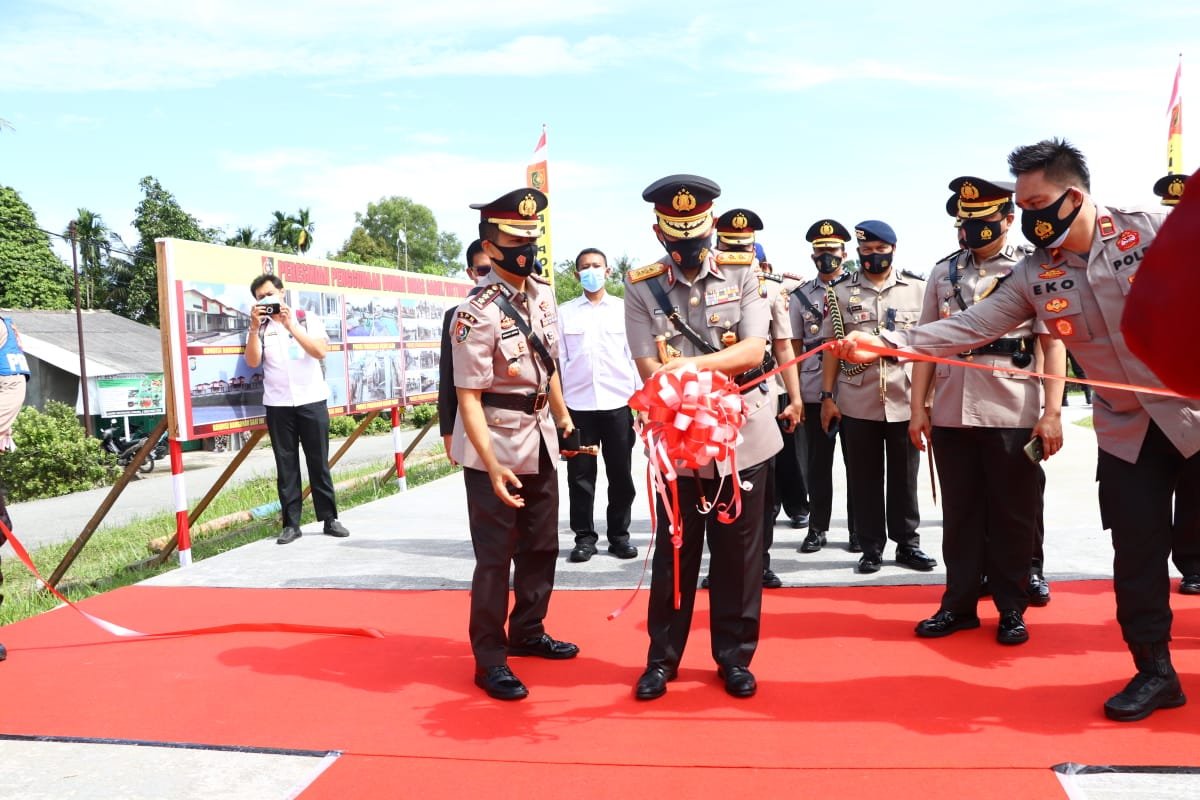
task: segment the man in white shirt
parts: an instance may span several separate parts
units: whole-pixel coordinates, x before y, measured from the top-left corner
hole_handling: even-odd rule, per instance
[[[623,300],[608,294],[605,287],[610,273],[604,253],[594,248],[586,248],[577,257],[574,265],[585,294],[559,306],[560,355],[563,392],[571,417],[579,431],[581,446],[600,445],[608,481],[607,532],[609,552],[622,559],[637,557],[637,548],[628,543],[631,506],[636,493],[631,471],[631,455],[635,437],[628,400],[640,385],[626,339]],[[594,527],[593,510],[598,466],[594,457],[579,455],[567,460],[571,527],[577,542],[569,557],[571,562],[587,562],[597,551],[598,535]]]
[[[283,529],[276,543],[288,544],[301,536],[300,521],[302,501],[298,446],[303,446],[317,520],[323,521],[325,535],[345,538],[350,533],[338,520],[333,484],[328,465],[329,418],[327,406],[328,388],[320,366],[328,348],[323,322],[313,314],[301,319],[302,311],[293,312],[284,301],[283,282],[277,275],[263,274],[253,280],[250,288],[256,302],[251,309],[251,324],[245,348],[245,361],[253,369],[263,366],[265,415],[277,467],[277,487],[283,518]]]

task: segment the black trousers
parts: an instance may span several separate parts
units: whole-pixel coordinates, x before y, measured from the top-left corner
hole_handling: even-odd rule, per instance
[[[1038,481],[1038,502],[1036,531],[1034,538],[1030,572],[1044,577],[1044,543],[1045,535],[1044,512],[1044,496],[1046,484],[1045,472],[1039,462],[1036,466]]]
[[[900,546],[919,547],[918,529],[920,518],[916,492],[919,453],[908,438],[908,422],[884,422],[841,416],[842,443],[847,457],[848,484],[854,487],[854,519],[856,530],[864,555],[881,556],[888,537]],[[886,508],[884,493],[886,465]]]
[[[283,527],[299,527],[301,515],[301,480],[299,460],[299,446],[303,447],[313,503],[317,519],[322,521],[338,517],[333,485],[328,463],[329,417],[325,400],[298,406],[265,406],[265,415],[277,469],[277,490],[282,509]]]
[[[1041,509],[1040,468],[1025,456],[1022,449],[1032,436],[1030,428],[958,428],[934,426],[931,434],[941,494],[943,518],[943,556],[948,574],[940,608],[962,614],[975,614],[981,578],[986,573],[996,609],[1024,612],[1028,604],[1026,588]]]
[[[1098,460],[1099,497],[1102,525],[1110,530],[1114,549],[1114,587],[1117,604],[1117,617],[1125,641],[1132,643],[1149,643],[1169,640],[1172,621],[1169,574],[1167,560],[1177,541],[1189,549],[1200,531],[1200,452],[1186,459],[1155,424],[1151,421],[1136,462],[1131,464],[1100,449]]]
[[[778,420],[784,448],[774,457],[775,464],[773,488],[774,496],[769,506],[771,529],[781,509],[790,518],[810,513],[809,494],[805,473],[808,455],[806,430],[803,426],[798,426],[790,434]],[[789,402],[785,393],[778,398],[778,412],[782,412]]]
[[[469,524],[476,563],[471,586],[469,638],[477,666],[485,668],[507,664],[507,643],[541,635],[553,585],[558,548],[558,483],[554,465],[543,443],[541,447],[538,474],[519,475],[522,486],[517,493],[526,501],[522,509],[505,505],[495,494],[486,471],[464,468]],[[508,598],[510,565],[512,566],[513,608],[508,613]],[[506,616],[508,624],[507,637],[505,631]]]
[[[631,471],[631,454],[635,439],[632,413],[626,405],[617,409],[596,411],[569,410],[572,419],[580,434],[581,445],[600,445],[608,484],[608,501],[606,515],[606,533],[610,544],[628,542],[632,503],[637,493]],[[594,503],[599,457],[581,455],[567,459],[567,476],[570,524],[577,544],[596,544],[599,538],[594,526]]]
[[[702,552],[706,536],[710,555],[710,621],[712,658],[720,665],[749,666],[758,644],[762,594],[762,511],[768,472],[765,462],[739,471],[741,481],[751,483],[752,489],[742,489],[742,513],[729,525],[719,522],[716,509],[703,516],[697,508],[702,493],[709,502],[725,503],[731,499],[732,480],[726,479],[717,497],[719,479],[679,478],[676,485],[683,527],[679,578],[681,598],[679,610],[674,609],[674,570],[670,526],[661,497],[657,498],[657,525],[647,621],[649,637],[648,664],[678,667],[689,635]]]
[[[805,403],[805,426],[807,457],[805,477],[811,508],[809,530],[828,531],[831,523],[833,492],[832,471],[838,431],[827,433],[821,427],[821,403]],[[850,533],[856,533],[853,498],[855,490],[852,482],[847,481],[847,527]],[[842,457],[843,465],[849,475],[844,437],[843,440]]]

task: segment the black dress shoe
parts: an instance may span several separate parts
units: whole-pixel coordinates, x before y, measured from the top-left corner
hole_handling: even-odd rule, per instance
[[[5,646],[2,644],[0,644],[0,661],[6,660],[7,656],[7,652]]]
[[[1179,586],[1179,593],[1184,594],[1193,595],[1200,594],[1200,574],[1191,574],[1183,576]]]
[[[474,678],[475,685],[483,689],[492,698],[503,700],[517,700],[525,698],[528,694],[527,688],[511,671],[507,665],[482,668],[477,668]]]
[[[847,551],[853,553],[858,553],[862,552],[861,545],[857,536],[855,533],[851,532],[849,536]]]
[[[621,542],[613,543],[608,546],[608,552],[621,559],[628,559],[635,558],[638,554],[638,549],[626,542]]]
[[[938,563],[935,559],[927,555],[918,547],[898,547],[896,554],[896,563],[920,571],[930,571],[936,567]]]
[[[549,634],[544,633],[539,636],[531,638],[515,644],[510,643],[508,650],[509,656],[535,656],[548,659],[557,660],[574,658],[579,652],[579,647],[573,643],[553,639]]]
[[[977,628],[980,626],[980,619],[975,615],[961,614],[946,610],[939,610],[934,616],[918,623],[915,629],[917,636],[924,638],[938,638],[950,635],[958,631]]]
[[[569,556],[570,562],[580,563],[589,561],[592,556],[597,552],[596,548],[590,544],[582,543],[584,544],[577,544],[572,550]]]
[[[290,526],[284,528],[277,539],[277,544],[284,545],[292,542],[301,537],[302,533],[299,527]]]
[[[1049,585],[1041,575],[1034,573],[1030,575],[1026,591],[1029,604],[1038,607],[1044,607],[1051,601],[1051,595]]]
[[[762,584],[764,588],[773,589],[781,588],[783,584],[780,578],[769,568],[764,568],[762,578]]]
[[[811,553],[818,552],[826,544],[827,540],[826,532],[821,530],[809,530],[809,532],[798,549],[801,553]]]
[[[747,698],[752,696],[756,693],[757,685],[755,677],[747,668],[740,666],[719,666],[718,671],[718,677],[724,680],[726,692],[732,696],[740,698]]]
[[[868,574],[878,572],[881,568],[881,558],[877,556],[873,556],[865,553],[860,559],[856,567],[856,571],[863,574]]]
[[[707,575],[701,579],[700,584],[700,588],[706,590],[710,588],[710,577]]]
[[[1029,637],[1021,612],[1014,610],[1008,610],[1001,613],[999,624],[996,637],[999,643],[1009,645],[1015,645],[1027,642]]]
[[[809,514],[801,514],[795,515],[790,518],[790,524],[792,529],[801,529],[807,527],[809,523]]]
[[[325,521],[323,531],[324,535],[340,538],[348,537],[351,533],[342,525],[338,519],[334,518]]]
[[[636,683],[635,695],[638,700],[649,700],[656,699],[665,694],[667,689],[666,684],[675,678],[676,674],[674,670],[662,665],[649,665]]]

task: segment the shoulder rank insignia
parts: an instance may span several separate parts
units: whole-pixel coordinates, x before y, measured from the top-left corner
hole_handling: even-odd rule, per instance
[[[1114,222],[1110,216],[1104,215],[1097,218],[1097,223],[1100,235],[1102,239],[1106,239],[1110,238],[1116,234]]]
[[[747,266],[753,263],[756,254],[749,252],[732,252],[718,251],[716,254],[716,262],[722,266]]]
[[[916,280],[926,280],[926,276],[923,274],[904,269],[902,269],[901,274],[909,278]]]
[[[500,284],[490,284],[485,287],[470,301],[470,305],[481,310],[485,308],[495,300],[502,290]]]
[[[627,274],[627,278],[630,283],[637,283],[663,274],[668,270],[667,265],[660,262],[656,262],[651,264],[629,270]]]
[[[946,262],[958,255],[965,253],[965,249],[959,249],[938,260],[938,261],[934,263],[941,263]]]
[[[543,275],[536,272],[533,272],[527,277],[537,283],[548,286],[550,283],[548,279]]]
[[[784,276],[771,273],[764,272],[759,274],[762,280],[767,280],[776,282],[781,283],[784,281]]]

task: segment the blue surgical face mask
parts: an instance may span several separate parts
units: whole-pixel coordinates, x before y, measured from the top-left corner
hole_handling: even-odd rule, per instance
[[[591,267],[580,270],[578,274],[580,283],[584,290],[591,293],[597,292],[605,286],[605,275],[606,269],[601,267]]]

